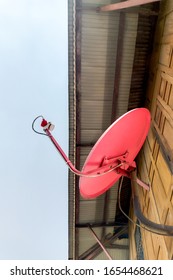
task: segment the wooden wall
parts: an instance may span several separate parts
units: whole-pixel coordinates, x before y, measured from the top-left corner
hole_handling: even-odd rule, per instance
[[[153,48],[153,52],[151,60],[150,72],[148,84],[147,99],[147,103],[146,105],[150,110],[152,118],[152,125],[146,141],[142,149],[138,158],[138,175],[143,181],[151,183],[151,190],[148,192],[139,187],[140,189],[140,198],[142,211],[145,216],[155,222],[164,224],[173,225],[173,0],[162,0],[156,32],[155,43]],[[142,243],[144,259],[156,259],[160,260],[169,259],[173,259],[173,237],[166,237],[154,234],[141,229]],[[135,239],[135,234],[136,226],[130,223],[130,259],[137,259],[137,251]],[[131,218],[136,222],[136,218],[133,213],[133,209],[131,206],[130,214]]]

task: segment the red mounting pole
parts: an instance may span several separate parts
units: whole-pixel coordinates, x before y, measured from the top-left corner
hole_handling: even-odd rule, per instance
[[[47,135],[58,151],[66,163],[69,167],[71,171],[77,175],[81,176],[82,174],[83,176],[83,173],[76,169],[72,163],[62,149],[49,130],[49,128],[44,128],[45,124],[45,120],[43,120],[41,124],[42,128],[43,126],[44,131]]]
[[[94,177],[101,176],[113,171],[123,176],[127,177],[131,179],[131,171],[135,170],[136,168],[136,164],[134,161],[131,166],[130,166],[128,162],[125,161],[126,154],[120,156],[115,158],[109,159],[105,158],[105,164],[100,167],[94,170],[92,170],[88,172],[82,172],[75,168],[74,166],[62,149],[58,143],[52,135],[50,131],[53,130],[54,126],[49,122],[48,122],[44,119],[42,119],[41,125],[44,131],[51,141],[62,157],[70,169],[73,173],[79,176],[88,177]],[[136,181],[139,185],[149,191],[150,187],[139,179],[137,177]],[[127,165],[127,169],[129,165],[129,170],[123,169],[123,165]]]
[[[79,176],[88,177],[95,177],[104,175],[109,172],[113,171],[120,167],[123,164],[121,163],[117,164],[117,162],[114,166],[113,163],[110,167],[110,164],[108,164],[96,169],[97,170],[92,170],[88,172],[82,172],[75,168],[74,166],[62,149],[51,133],[50,131],[51,129],[52,124],[44,119],[43,119],[41,123],[41,127],[42,126],[44,131],[60,154],[70,169],[73,173]]]

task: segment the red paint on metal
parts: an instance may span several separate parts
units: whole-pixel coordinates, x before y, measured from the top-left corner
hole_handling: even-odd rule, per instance
[[[49,123],[44,119],[42,119],[41,126],[44,127]]]
[[[113,123],[103,134],[97,142],[91,151],[86,160],[81,173],[87,173],[97,169],[101,167],[103,162],[105,158],[115,158],[121,155],[126,154],[124,166],[124,171],[128,169],[129,166],[134,164],[134,160],[141,148],[145,140],[149,130],[150,126],[150,115],[149,111],[145,108],[140,108],[129,111]],[[116,170],[101,176],[99,176],[94,178],[80,177],[79,185],[80,191],[81,196],[85,198],[90,199],[94,198],[102,194],[110,188],[122,175],[122,173],[118,173]]]

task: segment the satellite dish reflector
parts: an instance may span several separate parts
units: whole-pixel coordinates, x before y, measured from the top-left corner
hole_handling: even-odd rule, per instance
[[[107,173],[103,176],[98,176],[94,178],[80,177],[79,186],[80,190],[80,194],[85,198],[94,198],[102,194],[106,191],[115,183],[119,180],[121,176],[127,174],[126,172],[130,171],[131,168],[135,168],[134,160],[141,148],[145,140],[149,130],[150,126],[150,113],[147,109],[143,108],[139,108],[130,111],[125,114],[115,121],[103,134],[94,146],[88,156],[83,167],[82,172],[85,173],[95,169],[96,170],[103,166],[107,166],[107,169],[111,169],[113,165],[121,164],[121,166],[111,172]]]
[[[134,160],[141,148],[147,136],[150,126],[150,112],[145,108],[138,108],[128,112],[115,121],[103,134],[94,146],[88,156],[83,167],[82,171],[77,170],[62,149],[51,133],[54,127],[52,123],[46,121],[42,116],[38,116],[33,122],[32,127],[35,132],[39,134],[48,136],[62,157],[69,167],[71,171],[80,177],[79,186],[81,196],[88,199],[97,197],[109,189],[121,176],[125,176],[131,178],[130,172],[136,169],[136,164]],[[42,118],[41,126],[43,129],[44,133],[36,131],[34,127],[35,122],[38,118]],[[148,185],[141,181],[137,177],[137,181],[143,188],[149,189]]]

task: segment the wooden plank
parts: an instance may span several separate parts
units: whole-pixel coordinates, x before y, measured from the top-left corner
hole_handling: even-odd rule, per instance
[[[168,82],[171,82],[169,83],[173,84],[173,77],[172,76],[168,74],[168,72],[164,70],[161,74],[161,77]],[[168,71],[168,68],[167,69]],[[164,74],[164,72],[165,72],[165,73]],[[165,88],[165,90],[166,90],[166,89]]]
[[[165,23],[163,36],[169,35],[167,36],[169,36],[173,34],[172,26],[173,24],[173,12],[172,12],[168,15],[167,16],[165,20]]]
[[[152,234],[150,232],[143,230],[142,229],[143,235],[143,239],[145,239],[147,244],[146,243],[145,250],[147,251],[146,253],[148,257],[149,260],[156,260],[157,258],[154,251],[154,246],[153,241],[151,237]]]
[[[168,105],[171,109],[172,111],[173,109],[173,86],[172,86],[170,94],[168,101]]]
[[[152,238],[153,245],[154,249],[154,254],[155,252],[156,259],[158,259],[158,255],[160,248],[161,247],[165,247],[165,243],[164,242],[163,237],[156,234],[152,234],[151,238]]]
[[[166,163],[167,163],[167,165],[171,172],[173,173],[173,165],[172,154],[171,150],[170,150],[166,140],[165,139],[160,132],[159,127],[158,129],[157,124],[153,124],[155,125],[154,129],[155,127],[155,132],[157,140],[158,144],[159,142],[160,148],[162,153]]]
[[[153,87],[154,89],[150,97],[151,99],[150,109],[152,117],[154,118],[156,104],[155,100],[157,99],[158,93],[159,91],[160,93],[161,81],[161,76],[162,70],[158,67],[154,83],[154,87]]]
[[[172,83],[171,82],[167,82],[166,90],[165,91],[164,100],[167,105],[168,103],[168,101],[170,96],[172,85]]]
[[[173,183],[171,186],[171,196],[170,200],[173,207]],[[173,182],[173,178],[172,176],[172,180]]]
[[[154,147],[152,152],[152,156],[155,163],[157,160],[157,158],[159,150],[159,145],[158,141],[155,141]]]
[[[165,220],[165,224],[170,225],[172,225],[173,218],[173,214],[171,210],[168,208],[167,211]],[[170,249],[173,245],[173,238],[171,237],[165,237],[165,239],[164,237],[165,241],[167,247],[168,253]],[[172,255],[172,252],[171,253]]]
[[[161,116],[160,121],[159,128],[162,134],[163,131],[163,128],[165,123],[165,119],[166,119],[163,113],[164,112],[161,112]]]
[[[149,259],[148,252],[148,248],[147,239],[145,237],[144,231],[141,231],[143,245],[144,259],[147,260]]]
[[[172,44],[173,42],[173,34],[169,34],[167,35],[163,35],[160,42],[161,46],[163,44]]]
[[[158,70],[163,71],[161,72],[166,72],[168,76],[169,75],[171,77],[173,77],[173,69],[161,64],[158,64]]]
[[[160,246],[157,258],[159,260],[168,260],[169,259],[168,252],[166,248],[166,244],[165,246]]]
[[[166,140],[169,147],[170,148],[171,156],[173,156],[173,128],[170,123],[166,120],[165,123],[163,130],[163,135]]]
[[[167,120],[170,124],[172,127],[173,125],[173,112],[169,105],[167,105],[165,101],[161,98],[160,97],[159,95],[157,98],[157,100],[160,102],[157,102],[157,104],[160,108],[160,109],[163,113],[165,116]]]
[[[162,155],[161,151],[159,151],[159,152],[156,164],[157,167],[160,172],[159,172],[161,180],[163,184],[163,186],[167,195],[167,197],[170,193],[171,179],[171,173],[167,167],[167,165]]]
[[[164,65],[169,67],[170,65],[172,53],[172,46],[171,46],[168,44],[163,44],[161,47],[160,52],[159,63],[163,64]]]
[[[160,87],[159,94],[162,98],[163,97],[165,92],[166,84],[166,80],[162,78],[162,75],[161,77]]]
[[[161,117],[161,112],[162,114],[160,107],[156,105],[155,113],[154,120],[156,123],[159,128]]]
[[[163,188],[163,186],[159,176],[158,173],[155,172],[153,179],[152,189],[153,193],[153,195],[155,198],[155,202],[157,206],[157,208],[159,215],[160,219],[162,217],[165,203],[167,200],[166,194]],[[161,222],[163,223],[164,222],[160,220],[160,222]]]
[[[156,36],[156,46],[152,49],[156,52],[152,55],[157,59],[153,60],[154,64],[150,70],[150,75],[151,77],[147,95],[152,118],[152,125],[146,141],[140,154],[138,169],[143,179],[145,180],[149,177],[151,183],[151,191],[144,194],[143,190],[140,193],[143,212],[146,217],[158,223],[172,225],[173,217],[173,183],[172,166],[169,162],[173,162],[173,31],[172,27],[173,21],[173,1],[169,0],[162,0],[160,13]],[[149,233],[148,231],[142,230],[142,234],[145,258],[150,259],[154,259],[165,260],[173,258],[173,238]],[[159,51],[160,51],[160,55],[158,56]]]
[[[143,154],[144,155],[143,168],[143,172],[141,173],[144,173],[144,177],[146,177],[149,171],[151,164],[151,160],[149,155],[150,151],[149,149],[149,145],[145,145],[145,149],[143,150],[145,150]]]
[[[108,11],[112,11],[128,8],[140,5],[142,5],[155,2],[159,2],[161,0],[130,0],[126,1],[113,4],[106,5],[98,8],[97,10],[100,11],[104,12]]]
[[[169,258],[168,252],[165,242],[164,244],[164,240],[163,236],[161,240],[160,238],[161,243],[160,241],[160,245],[157,257],[158,260],[168,260]]]
[[[149,248],[149,252],[148,253],[150,257],[150,258],[157,259],[160,249],[161,249],[163,255],[163,251],[166,256],[168,253],[168,249],[166,246],[166,244],[164,239],[162,236],[154,234],[150,234],[150,237],[149,236],[147,238],[147,245],[148,243],[149,237],[150,239],[151,237],[152,241],[150,244],[151,248]],[[149,219],[158,223],[161,221],[158,215],[158,211],[156,207],[155,198],[153,193],[152,190],[151,191],[148,195],[150,199],[149,200],[149,207],[147,207],[147,210],[145,214]],[[163,258],[160,253],[159,258]],[[165,223],[168,224],[170,223]],[[171,224],[171,221],[170,222]]]
[[[162,0],[160,6],[160,13],[161,11],[160,17],[162,17],[160,18],[165,17],[173,11],[173,1],[171,0]]]
[[[152,184],[155,171],[154,166],[153,168],[153,164],[151,164],[149,172],[150,183],[152,187]]]
[[[129,247],[130,251],[129,249],[130,256],[129,256],[131,260],[135,260],[137,259],[137,255],[136,248],[135,240],[134,238],[130,238],[130,249]],[[132,226],[132,223],[130,226],[129,232],[129,236],[134,236],[134,230]],[[134,220],[134,216],[130,216],[132,220]]]

